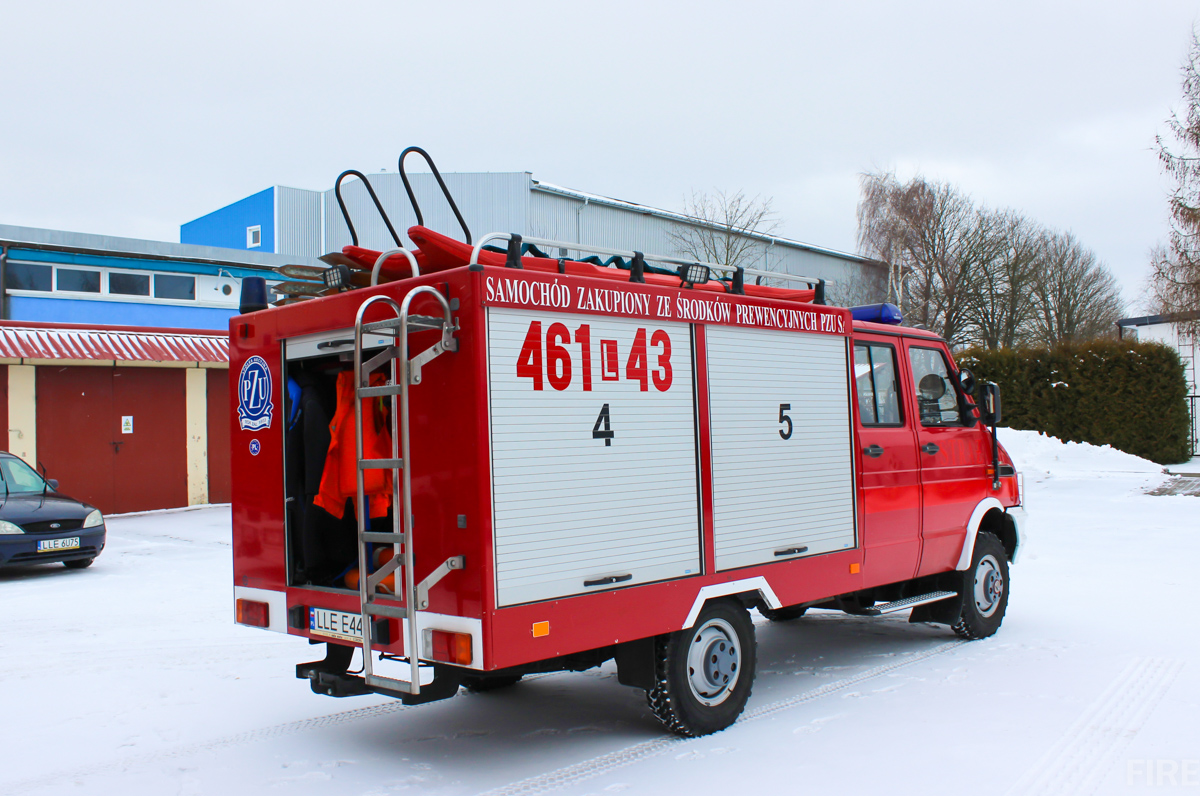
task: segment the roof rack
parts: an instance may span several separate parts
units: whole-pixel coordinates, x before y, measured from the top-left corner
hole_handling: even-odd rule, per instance
[[[761,279],[766,278],[776,278],[789,281],[806,283],[811,287],[833,284],[832,280],[750,268],[692,260],[687,259],[591,245],[574,242],[567,242],[541,238],[520,236],[512,233],[494,232],[484,235],[473,247],[470,265],[478,264],[478,258],[485,245],[490,241],[503,240],[510,241],[514,239],[521,243],[528,243],[543,247],[624,257],[639,257],[647,261],[665,263],[677,266],[687,266],[698,265],[735,275],[739,272]]]

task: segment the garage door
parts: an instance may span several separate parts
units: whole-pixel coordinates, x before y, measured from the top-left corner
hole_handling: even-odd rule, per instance
[[[497,597],[501,606],[607,589],[698,573],[700,564],[696,439],[690,328],[685,324],[662,324],[630,319],[495,309],[487,311]]]
[[[724,570],[855,547],[855,494],[848,394],[847,342],[843,337],[712,326],[706,328],[711,417],[714,506],[714,538],[717,569]]]
[[[188,506],[186,474],[186,422],[184,370],[177,368],[41,366],[36,369],[38,454],[50,477],[59,479],[62,492],[96,506],[107,514]]]

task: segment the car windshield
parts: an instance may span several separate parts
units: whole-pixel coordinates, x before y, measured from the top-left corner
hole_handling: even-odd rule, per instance
[[[0,470],[8,489],[9,493],[32,492],[42,492],[46,486],[40,475],[24,462],[19,459],[5,457],[0,459]]]

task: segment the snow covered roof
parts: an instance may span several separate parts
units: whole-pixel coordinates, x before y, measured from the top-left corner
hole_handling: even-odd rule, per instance
[[[98,360],[163,362],[183,361],[228,363],[228,334],[209,331],[113,326],[104,327],[74,324],[58,324],[5,321],[0,323],[0,358]]]

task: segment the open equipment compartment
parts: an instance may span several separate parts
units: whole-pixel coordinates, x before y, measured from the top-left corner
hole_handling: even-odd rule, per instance
[[[288,565],[288,585],[354,590],[344,582],[346,574],[357,567],[356,528],[353,502],[347,499],[340,518],[314,502],[319,493],[333,436],[330,427],[337,410],[337,381],[340,374],[350,372],[353,367],[353,328],[291,337],[282,341],[285,383],[283,452],[285,496],[285,530]],[[364,340],[364,348],[376,350],[388,344],[389,338],[372,334]],[[385,517],[375,519],[373,524],[391,524],[391,510]]]

